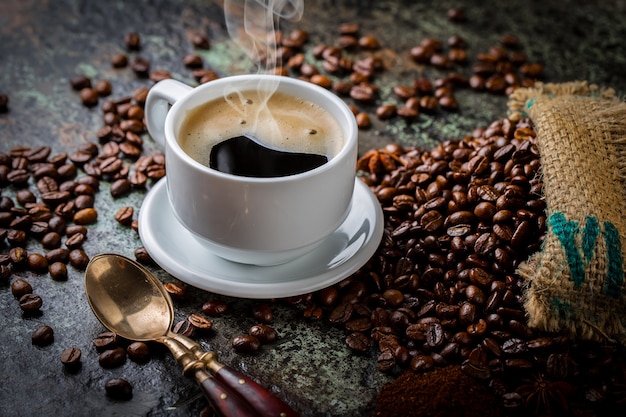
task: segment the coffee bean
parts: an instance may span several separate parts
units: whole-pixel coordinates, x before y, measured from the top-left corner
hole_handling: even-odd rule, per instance
[[[270,305],[266,303],[255,304],[252,308],[252,314],[255,319],[260,322],[266,324],[272,323],[274,318],[272,309]]]
[[[40,272],[44,271],[48,269],[48,263],[44,255],[36,253],[32,253],[28,255],[27,261],[29,269],[36,272]]]
[[[181,320],[174,324],[173,332],[190,338],[194,337],[195,333],[196,333],[197,329],[189,320]]]
[[[8,226],[12,229],[27,230],[30,228],[32,222],[32,218],[28,215],[24,215],[14,219]]]
[[[74,233],[66,239],[65,244],[67,248],[72,250],[75,249],[82,247],[83,244],[85,240],[85,235],[81,233]]]
[[[123,365],[126,360],[126,350],[121,347],[116,347],[114,348],[105,350],[99,355],[98,360],[99,364],[104,368],[115,368]]]
[[[130,66],[133,71],[138,77],[143,78],[147,78],[150,71],[150,62],[146,59],[140,56],[136,56],[130,65]]]
[[[99,163],[99,167],[101,171],[104,175],[113,175],[122,169],[123,161],[116,156],[111,156],[104,159]]]
[[[348,321],[351,317],[354,311],[354,306],[350,303],[345,302],[341,303],[332,310],[329,316],[329,321],[332,323],[344,323]]]
[[[6,175],[6,180],[10,183],[14,185],[19,186],[27,183],[30,178],[30,174],[27,170],[23,169],[15,169],[11,171]]]
[[[249,330],[248,334],[255,337],[262,343],[272,343],[279,337],[275,329],[265,324],[258,324],[253,326]]]
[[[68,258],[71,265],[80,270],[84,270],[87,265],[89,261],[89,258],[85,251],[81,249],[74,249],[69,252]]]
[[[87,225],[92,224],[96,222],[98,217],[98,212],[93,208],[84,208],[74,213],[73,219],[74,223],[78,225]]]
[[[64,263],[60,262],[55,262],[49,265],[49,273],[52,279],[56,281],[66,281],[68,277],[67,267]]]
[[[117,53],[113,54],[110,61],[113,68],[123,68],[127,66],[128,64],[128,57],[126,54],[120,53]]]
[[[0,264],[0,282],[3,283],[7,281],[11,276],[12,275],[12,271],[10,267],[8,265]]]
[[[213,321],[199,314],[191,314],[187,319],[191,325],[195,327],[198,331],[203,332],[210,330],[213,326]]]
[[[208,38],[204,35],[198,34],[194,34],[191,39],[191,41],[194,47],[201,49],[210,49],[210,42]]]
[[[0,113],[7,113],[9,108],[8,103],[9,105],[9,96],[6,94],[0,94]]]
[[[61,245],[61,241],[62,239],[60,234],[55,232],[50,232],[48,233],[42,237],[41,241],[42,245],[45,249],[52,249],[57,248]]]
[[[370,86],[366,84],[359,84],[352,87],[349,94],[351,98],[358,102],[363,102],[367,103],[373,101],[375,97],[375,90]]]
[[[312,83],[324,88],[329,89],[332,87],[332,80],[328,77],[324,75],[320,74],[315,74],[311,76],[310,81]]]
[[[393,307],[397,307],[401,305],[404,300],[404,294],[400,291],[396,289],[387,289],[382,295],[382,296],[387,302],[389,306]]]
[[[124,43],[127,49],[129,50],[136,51],[140,49],[141,47],[141,39],[140,35],[136,32],[129,32],[124,35]]]
[[[376,115],[379,119],[384,120],[389,119],[396,115],[396,113],[397,109],[395,105],[391,104],[385,104],[387,105],[382,105],[377,108],[376,111]]]
[[[141,246],[143,247],[136,248],[134,252],[135,259],[140,263],[146,265],[153,264],[154,262],[153,260],[145,248],[145,247]]]
[[[434,361],[431,356],[423,355],[417,355],[410,361],[410,368],[415,372],[426,372],[430,370],[434,367]]]
[[[260,341],[257,337],[250,335],[240,335],[233,338],[231,342],[232,347],[238,352],[247,353],[254,353],[258,351],[261,345]]]
[[[85,76],[77,76],[70,79],[70,84],[73,89],[77,91],[79,91],[85,88],[87,88],[91,87],[91,79]]]
[[[129,225],[133,218],[134,212],[134,211],[133,207],[127,206],[120,208],[116,213],[114,217],[117,222],[124,225]]]
[[[80,98],[83,104],[88,107],[93,107],[97,105],[99,99],[98,94],[94,89],[90,88],[83,88],[80,92]]]
[[[61,234],[65,234],[66,232],[67,223],[66,220],[56,214],[49,219],[47,223],[49,231],[54,232]]]
[[[126,401],[131,399],[133,395],[133,389],[131,384],[126,380],[122,378],[113,378],[106,381],[105,386],[105,391],[107,395],[113,399],[118,400]]]
[[[136,341],[129,344],[126,350],[128,356],[132,361],[143,363],[148,361],[151,354],[149,346],[145,343]]]
[[[11,246],[18,246],[26,244],[27,236],[26,232],[22,230],[10,229],[6,235],[6,239]],[[22,267],[23,263],[13,261],[14,265],[18,269]],[[25,258],[21,258],[22,260]]]
[[[19,305],[22,311],[26,313],[33,313],[39,311],[43,304],[43,300],[39,295],[31,293],[27,293],[19,298]]]
[[[40,347],[44,347],[49,345],[54,342],[54,331],[51,326],[46,325],[42,325],[33,332],[31,336],[32,344]]]
[[[168,282],[163,285],[169,295],[174,299],[183,300],[186,296],[186,287],[184,284],[177,282]]]
[[[137,159],[141,154],[142,139],[135,133],[128,131],[125,136],[128,139],[120,144],[120,150],[124,156],[133,159]],[[136,106],[129,111],[129,117],[131,117],[139,119],[143,119],[143,111],[140,107]],[[136,109],[140,109],[134,112],[131,111]],[[141,110],[141,113],[138,111]]]
[[[70,347],[65,349],[64,349],[60,356],[61,363],[63,364],[66,370],[70,372],[74,372],[80,368],[81,358],[82,353],[80,349],[76,347]]]
[[[368,114],[367,113],[359,112],[356,116],[357,125],[359,129],[366,129],[370,127],[371,125],[371,121]]]
[[[205,302],[202,306],[202,312],[207,315],[212,316],[219,316],[225,314],[228,310],[228,305],[225,301],[219,300],[212,300]]]
[[[69,259],[69,250],[65,248],[57,248],[49,250],[45,255],[47,260],[50,265],[57,262],[66,263]]]
[[[11,283],[11,291],[14,296],[19,299],[24,295],[32,293],[33,289],[30,283],[24,279],[18,278]]]
[[[147,176],[141,172],[137,171],[136,171],[131,174],[130,174],[128,179],[133,187],[137,188],[141,188],[144,187],[147,182]]]
[[[118,342],[118,338],[116,334],[112,332],[107,331],[99,334],[93,341],[93,344],[96,349],[101,352],[105,350],[110,350],[117,346]]]
[[[132,185],[129,180],[124,178],[125,179],[119,179],[115,181],[111,184],[110,191],[111,195],[115,198],[121,197],[129,194],[131,190]]]
[[[97,80],[94,86],[94,91],[99,95],[97,96],[104,97],[109,96],[112,92],[112,87],[110,82],[105,80]]]

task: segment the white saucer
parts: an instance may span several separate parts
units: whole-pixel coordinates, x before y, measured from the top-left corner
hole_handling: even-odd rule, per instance
[[[333,234],[311,252],[296,260],[276,266],[260,266],[241,264],[229,261],[215,255],[177,220],[169,203],[164,177],[148,193],[141,207],[139,215],[139,233],[144,247],[158,265],[173,276],[190,285],[215,293],[236,297],[262,299],[289,297],[303,294],[327,287],[349,276],[366,263],[376,251],[383,234],[383,214],[380,204],[369,188],[360,180],[356,178],[351,210],[346,219]]]

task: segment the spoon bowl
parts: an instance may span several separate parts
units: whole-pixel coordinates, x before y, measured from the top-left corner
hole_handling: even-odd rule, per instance
[[[215,352],[205,352],[198,343],[182,335],[171,332],[171,328],[174,318],[174,310],[171,298],[159,280],[144,267],[138,263],[121,255],[113,254],[98,254],[91,259],[85,271],[85,290],[89,304],[95,315],[106,328],[124,338],[136,341],[157,341],[167,346],[175,358],[183,367],[183,373],[187,376],[195,378],[205,396],[218,414],[223,416],[258,417],[272,416],[291,417],[299,416],[290,407],[259,384],[243,374],[217,361]]]
[[[85,289],[88,301],[95,315],[104,326],[115,331],[118,335],[130,340],[141,341],[147,341],[156,340],[168,335],[174,319],[174,313],[170,296],[152,274],[147,274],[145,269],[121,256],[112,254],[95,256],[90,263],[85,275]]]

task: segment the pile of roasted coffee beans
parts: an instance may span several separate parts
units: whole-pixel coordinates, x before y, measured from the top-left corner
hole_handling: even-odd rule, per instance
[[[518,265],[539,249],[546,230],[540,159],[535,143],[536,135],[529,120],[499,120],[459,141],[446,141],[429,151],[393,145],[367,152],[358,162],[362,180],[369,185],[382,205],[385,217],[384,238],[375,256],[363,268],[343,282],[299,300],[304,306],[304,317],[325,320],[346,330],[346,346],[364,355],[376,350],[378,370],[395,374],[407,370],[423,373],[449,365],[459,365],[465,373],[488,385],[509,411],[542,415],[563,415],[574,408],[592,413],[625,405],[626,399],[626,367],[623,349],[614,343],[583,342],[558,334],[546,334],[527,327],[523,300],[524,281],[515,273]]]

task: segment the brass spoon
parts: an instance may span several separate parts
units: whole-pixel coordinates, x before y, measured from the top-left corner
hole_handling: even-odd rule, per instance
[[[85,277],[85,289],[88,301],[95,315],[106,328],[127,339],[137,341],[157,341],[167,346],[175,358],[183,367],[184,375],[195,378],[205,396],[218,413],[226,417],[237,416],[256,416],[297,417],[297,413],[286,404],[250,378],[231,368],[218,362],[214,352],[205,352],[197,342],[170,331],[174,318],[174,313],[171,299],[159,280],[141,265],[123,256],[115,254],[100,254],[93,257],[86,268]]]

